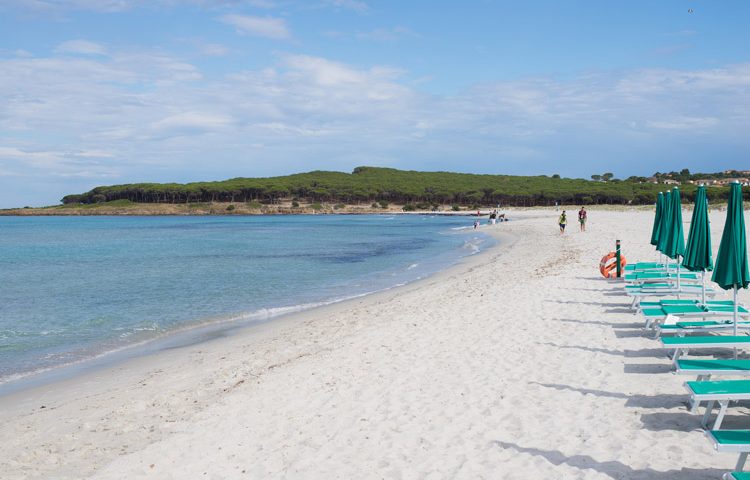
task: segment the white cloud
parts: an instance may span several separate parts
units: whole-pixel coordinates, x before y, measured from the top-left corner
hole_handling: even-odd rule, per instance
[[[71,11],[91,11],[101,13],[114,13],[126,11],[138,8],[144,8],[179,7],[185,5],[198,6],[212,9],[245,5],[257,8],[270,9],[276,6],[275,2],[271,0],[4,0],[0,8],[10,8],[47,14],[58,14]]]
[[[198,46],[199,51],[203,54],[209,56],[218,57],[227,55],[229,52],[229,48],[220,44],[210,43],[208,44],[203,44]]]
[[[591,73],[563,81],[550,78],[531,78],[477,85],[453,95],[427,94],[401,69],[380,65],[358,66],[312,55],[280,55],[274,64],[219,77],[205,77],[197,66],[161,51],[110,51],[107,56],[65,56],[61,52],[47,58],[0,58],[0,170],[58,179],[60,191],[52,192],[48,203],[107,177],[113,183],[138,180],[195,180],[250,175],[271,175],[318,168],[346,170],[363,163],[399,166],[408,168],[547,173],[547,165],[575,155],[574,165],[594,172],[602,158],[615,164],[627,157],[631,169],[651,171],[655,156],[667,149],[690,145],[677,160],[688,163],[696,142],[750,148],[750,63],[696,71],[660,69]],[[62,178],[94,178],[88,183],[66,183]]]
[[[386,42],[399,40],[400,38],[407,37],[416,37],[417,35],[408,28],[399,26],[391,28],[379,28],[366,32],[359,32],[355,35],[358,39],[378,41]]]
[[[61,43],[55,50],[59,52],[89,55],[106,55],[107,52],[105,47],[97,43],[85,40],[79,40],[72,40]]]
[[[0,161],[14,166],[13,170],[6,170],[6,176],[47,175],[45,176],[99,178],[112,177],[116,175],[117,169],[111,166],[100,164],[99,159],[112,157],[111,153],[103,151],[64,151],[36,149],[24,149],[16,147],[0,147]]]
[[[687,117],[679,116],[677,117],[665,120],[651,120],[646,122],[646,125],[651,128],[667,130],[689,130],[698,133],[706,133],[706,131],[719,124],[719,119],[711,117]]]
[[[368,11],[370,7],[366,2],[359,0],[326,0],[325,4],[333,7],[338,8],[346,9],[360,12],[364,12]]]
[[[128,10],[137,4],[143,3],[139,0],[134,1],[124,0],[23,0],[7,0],[5,6],[19,9],[44,13],[59,13],[65,11],[81,10],[108,13]]]
[[[196,112],[185,112],[166,117],[157,121],[152,124],[153,128],[158,131],[167,131],[189,133],[221,130],[230,125],[232,121],[231,117],[225,115]]]
[[[292,36],[284,19],[268,17],[258,17],[236,14],[228,14],[218,18],[222,22],[235,27],[237,33],[264,37],[274,39],[288,39]]]

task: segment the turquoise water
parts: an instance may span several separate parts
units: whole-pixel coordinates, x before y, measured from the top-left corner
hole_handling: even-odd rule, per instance
[[[417,216],[310,216],[216,217],[0,217],[0,382],[67,364],[76,363],[202,325],[231,322],[243,324],[264,321],[275,316],[400,285],[437,271],[490,244],[490,238],[464,228],[473,221],[465,217]]]

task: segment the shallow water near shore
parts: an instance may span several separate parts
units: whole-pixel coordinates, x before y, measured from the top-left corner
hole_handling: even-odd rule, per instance
[[[474,220],[466,217],[398,215],[394,216],[358,216],[171,217],[41,217],[0,219],[0,383],[64,365],[74,364],[138,344],[171,337],[174,333],[219,324],[230,326],[258,323],[285,314],[401,285],[443,269],[494,243],[480,232],[462,230]]]

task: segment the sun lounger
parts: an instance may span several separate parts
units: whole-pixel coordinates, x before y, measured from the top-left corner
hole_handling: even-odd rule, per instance
[[[625,293],[630,296],[638,298],[634,303],[640,302],[640,298],[645,297],[674,296],[679,296],[700,297],[704,292],[701,284],[682,284],[679,289],[675,284],[661,283],[653,283],[655,284],[633,285],[629,285],[625,287]],[[706,297],[711,297],[716,296],[717,292],[714,288],[706,286],[705,291]]]
[[[701,306],[702,304],[700,299],[692,298],[662,298],[662,299],[650,301],[640,301],[638,307],[639,312],[644,309],[655,309],[667,306],[679,306],[692,305]],[[710,307],[733,306],[732,300],[707,300],[705,304]],[[682,294],[679,292],[678,292],[667,295],[666,293],[664,296],[672,296]],[[697,293],[701,293],[699,289]]]
[[[700,301],[695,299],[662,299],[658,301],[642,302],[640,303],[646,308],[657,308],[666,306],[693,305],[700,305]],[[732,307],[734,305],[732,300],[712,300],[706,302],[706,305],[718,307],[723,306],[728,306]]]
[[[660,340],[663,348],[674,349],[674,353],[672,358],[675,363],[680,359],[681,354],[686,353],[690,348],[744,348],[750,346],[750,336],[746,335],[710,335],[708,336],[684,336],[662,337]]]
[[[630,273],[625,275],[625,282],[635,284],[660,283],[676,283],[677,279],[677,272],[637,272],[635,273]],[[680,281],[686,283],[700,283],[702,280],[696,273],[680,273]]]
[[[665,323],[656,326],[656,338],[658,339],[663,334],[668,333],[678,335],[684,335],[690,333],[706,333],[728,331],[733,330],[735,323],[731,320],[718,320],[696,321],[679,321],[675,323],[667,324],[665,319]],[[746,330],[750,329],[750,321],[738,321],[738,330]]]
[[[731,472],[723,475],[723,480],[750,480],[750,472]]]
[[[654,325],[654,323],[665,319],[670,315],[682,318],[701,318],[705,319],[719,316],[724,317],[731,316],[734,311],[734,306],[731,302],[727,304],[722,301],[715,302],[711,301],[704,306],[696,304],[683,304],[665,305],[655,308],[644,308],[640,311],[646,319],[646,327],[648,328]],[[750,313],[745,307],[740,305],[738,308],[738,313],[740,317],[745,318],[750,317]]]
[[[644,298],[659,297],[692,297],[701,298],[704,294],[708,298],[712,298],[716,296],[718,292],[712,287],[706,287],[704,292],[701,285],[697,284],[682,284],[679,289],[675,284],[659,283],[654,284],[634,285],[629,285],[625,287],[625,293],[632,298],[630,309],[638,310],[641,308]]]
[[[697,412],[698,407],[701,402],[708,402],[702,421],[703,428],[708,428],[707,423],[715,404],[718,402],[720,409],[711,430],[719,430],[727,409],[730,402],[745,400],[750,400],[750,380],[722,380],[720,381],[689,381],[684,384],[691,398],[692,412]]]
[[[735,468],[736,472],[741,472],[744,468],[747,457],[750,452],[750,430],[709,430],[706,434],[713,444],[717,452],[732,452],[740,454],[738,461]],[[734,478],[743,478],[743,475]]]
[[[625,266],[625,271],[643,270],[648,269],[653,269],[664,268],[667,266],[661,263],[655,262],[638,262],[634,264],[629,264]]]
[[[750,376],[750,359],[688,359],[682,358],[674,362],[676,368],[675,373],[685,375],[696,375],[698,381],[705,381],[710,379],[712,375]]]

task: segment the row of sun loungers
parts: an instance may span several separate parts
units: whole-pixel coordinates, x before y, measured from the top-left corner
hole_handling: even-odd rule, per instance
[[[750,472],[743,472],[750,449],[750,429],[726,430],[721,428],[728,408],[737,402],[750,401],[750,359],[740,358],[725,358],[707,359],[686,357],[691,350],[702,349],[750,349],[750,311],[742,305],[738,307],[737,335],[715,335],[735,330],[735,322],[731,319],[735,309],[732,300],[707,300],[703,304],[700,299],[682,297],[701,297],[704,292],[702,285],[698,284],[681,285],[680,290],[676,288],[672,272],[657,264],[645,263],[626,269],[626,283],[630,275],[630,284],[625,287],[625,292],[633,298],[631,305],[635,312],[642,315],[647,329],[653,328],[662,348],[670,352],[676,374],[696,377],[684,384],[688,394],[692,413],[698,413],[701,405],[706,406],[700,423],[717,452],[739,453],[739,457],[734,471],[723,476],[724,480],[750,480]],[[706,289],[704,298],[713,298],[716,293],[714,289]],[[714,377],[748,377],[748,379],[718,379]],[[647,283],[652,278],[659,278],[661,283]],[[653,301],[643,301],[647,297],[661,298]],[[686,277],[681,273],[681,282]]]

